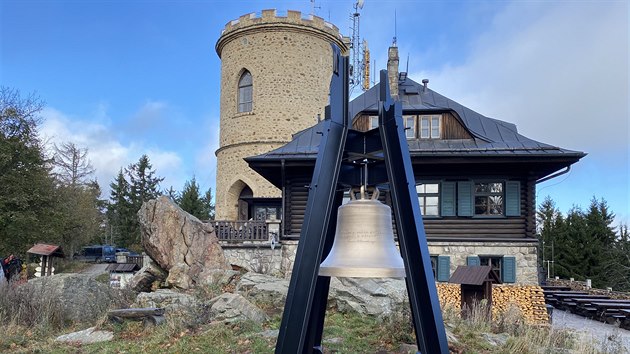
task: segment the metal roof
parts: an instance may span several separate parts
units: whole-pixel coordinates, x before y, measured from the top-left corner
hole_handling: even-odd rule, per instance
[[[28,250],[27,253],[39,255],[58,257],[64,258],[65,256],[61,247],[57,245],[45,244],[39,244],[35,245]]]
[[[402,103],[404,113],[454,112],[456,117],[474,138],[453,140],[441,139],[412,139],[408,140],[411,156],[515,156],[570,157],[576,161],[586,155],[582,152],[569,150],[536,141],[518,133],[516,125],[484,116],[428,88],[425,91],[423,86],[408,78],[399,85],[399,97]],[[279,148],[260,155],[247,158],[248,162],[275,160],[307,160],[316,158],[319,144],[321,140],[322,122],[299,132],[294,135],[292,141]],[[378,114],[379,92],[379,83],[349,103],[349,116],[350,121],[360,113],[369,114]]]
[[[115,263],[117,264],[112,264],[108,265],[106,269],[107,271],[118,272],[131,272],[139,269],[139,266],[135,263]]]
[[[492,270],[491,266],[458,266],[454,273],[450,276],[449,283],[469,285],[481,285],[487,280],[500,284],[501,282],[496,273]]]

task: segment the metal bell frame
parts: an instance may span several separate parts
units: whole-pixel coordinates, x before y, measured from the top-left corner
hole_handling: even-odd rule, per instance
[[[448,354],[448,346],[420,210],[415,189],[415,181],[403,125],[401,104],[392,100],[389,90],[387,71],[381,70],[380,78],[379,128],[363,132],[348,129],[348,58],[341,55],[339,48],[333,44],[333,73],[330,86],[330,103],[327,107],[321,132],[322,136],[316,161],[303,224],[275,351],[284,354],[307,353],[323,353],[322,340],[324,320],[330,283],[330,276],[319,275],[320,263],[328,256],[334,242],[338,208],[342,202],[344,186],[373,185],[389,185],[401,254],[405,267],[405,277],[419,353],[430,354],[438,353]],[[366,163],[370,171],[369,176],[362,171]]]

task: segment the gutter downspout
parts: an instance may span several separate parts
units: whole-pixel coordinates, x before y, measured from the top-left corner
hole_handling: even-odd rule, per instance
[[[538,184],[545,181],[549,180],[567,173],[570,172],[571,168],[571,166],[567,166],[564,170],[560,171],[542,178],[537,180],[536,180],[535,184]]]
[[[281,202],[281,223],[279,239],[280,243],[283,238],[284,238],[285,218],[285,184],[285,159],[281,159],[281,183],[282,187],[281,196],[282,197]]]

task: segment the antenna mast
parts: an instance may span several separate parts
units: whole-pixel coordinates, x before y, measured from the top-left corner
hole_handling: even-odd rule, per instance
[[[350,54],[349,86],[350,95],[355,87],[361,87],[363,91],[369,89],[370,76],[369,63],[369,51],[366,40],[361,40],[360,35],[360,15],[359,10],[364,6],[364,0],[359,0],[353,5],[354,11],[350,17],[352,21],[352,34],[350,46],[351,51]]]

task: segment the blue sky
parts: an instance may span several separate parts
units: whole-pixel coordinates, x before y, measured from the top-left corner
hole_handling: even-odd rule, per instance
[[[218,145],[220,62],[213,48],[225,24],[241,15],[266,9],[311,11],[311,1],[55,1],[3,0],[0,4],[0,84],[19,89],[25,94],[35,91],[47,102],[41,134],[49,142],[71,141],[87,148],[104,192],[118,170],[147,153],[159,175],[166,177],[162,187],[180,189],[194,174],[203,188],[214,187],[216,164],[214,153]],[[521,133],[533,139],[590,154],[574,166],[569,174],[538,185],[538,201],[549,194],[564,212],[576,204],[586,208],[593,196],[606,199],[620,221],[630,218],[629,45],[629,6],[627,1],[366,1],[361,13],[361,35],[367,39],[377,70],[385,67],[387,49],[396,33],[403,69],[409,56],[409,75],[417,81],[427,77],[431,88],[487,116],[515,123]],[[353,1],[316,1],[315,14],[337,25],[348,36]]]

